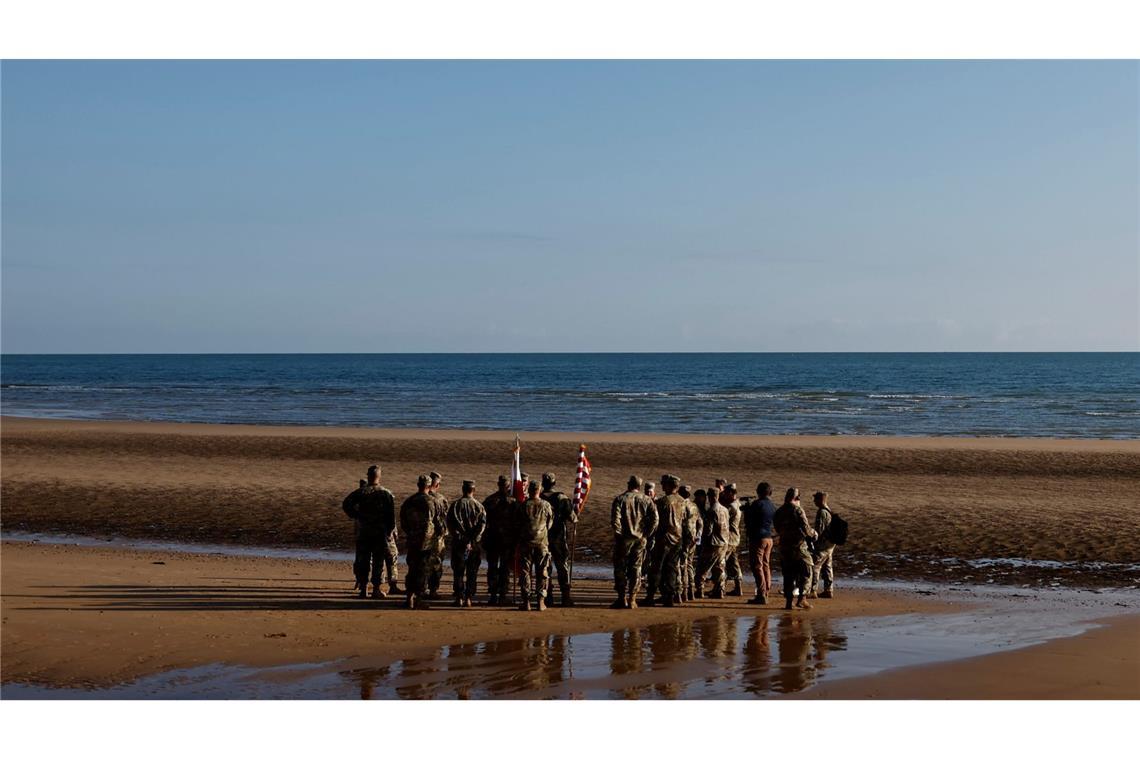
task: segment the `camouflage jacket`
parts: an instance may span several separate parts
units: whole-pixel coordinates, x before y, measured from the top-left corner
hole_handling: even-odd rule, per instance
[[[451,505],[448,514],[448,526],[454,542],[477,544],[482,540],[486,526],[486,514],[484,506],[473,497],[464,496]]]
[[[439,492],[433,492],[428,494],[433,501],[435,510],[442,516],[443,528],[441,532],[436,535],[435,540],[439,542],[446,538],[449,532],[448,517],[450,510],[450,501]]]
[[[725,507],[729,516],[729,546],[736,546],[740,544],[741,533],[740,529],[741,523],[741,505],[739,500],[735,500]]]
[[[396,514],[393,494],[385,487],[364,485],[348,495],[342,502],[342,508],[345,513],[356,521],[358,537],[386,538],[395,530]]]
[[[417,492],[405,500],[400,510],[400,526],[404,533],[409,552],[430,549],[434,541],[446,532],[446,517],[439,508],[438,503],[430,494]]]
[[[517,527],[515,521],[514,513],[518,505],[516,501],[510,494],[504,495],[497,491],[484,500],[484,505],[486,516],[486,527],[484,543],[497,547],[508,547],[514,544]]]
[[[801,506],[785,502],[776,512],[773,519],[775,528],[779,536],[781,551],[789,551],[803,545],[806,539],[816,537],[816,533],[809,523],[805,513]]]
[[[655,505],[650,499],[638,491],[628,491],[615,498],[611,510],[611,528],[615,537],[625,539],[648,539],[657,528],[658,513]]]
[[[680,543],[683,537],[687,501],[677,493],[660,496],[656,501],[658,520],[655,535],[656,539],[665,545],[672,546]]]
[[[696,505],[693,501],[686,499],[683,525],[682,540],[682,545],[687,548],[697,544],[701,539],[703,532],[703,522]]]
[[[730,516],[728,510],[722,505],[718,503],[706,512],[708,519],[706,530],[709,546],[726,546],[730,545],[731,538],[729,526],[730,522]]]
[[[539,498],[530,498],[520,506],[516,514],[517,538],[519,543],[525,545],[543,545],[548,543],[548,535],[553,523],[553,510],[549,502]]]
[[[549,536],[551,542],[563,542],[568,540],[568,526],[578,521],[578,515],[574,508],[570,499],[563,493],[559,491],[545,491],[540,494],[540,498],[548,502],[552,508],[554,521]]]

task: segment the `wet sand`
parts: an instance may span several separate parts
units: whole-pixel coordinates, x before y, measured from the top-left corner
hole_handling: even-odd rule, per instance
[[[399,599],[361,600],[354,597],[348,563],[216,556],[4,542],[1,549],[2,682],[26,682],[63,686],[107,686],[165,670],[221,663],[261,667],[325,661],[348,657],[395,658],[447,645],[561,634],[575,634],[692,620],[715,615],[755,615],[757,610],[740,599],[699,600],[680,608],[644,608],[634,611],[607,609],[612,597],[611,585],[599,579],[579,582],[579,607],[527,614],[510,607],[455,609],[446,600],[423,612],[399,609]],[[816,618],[934,612],[947,608],[932,599],[888,591],[847,592],[827,606],[797,614]],[[773,603],[764,609],[774,613],[781,609]]]
[[[578,443],[588,443],[596,488],[578,531],[579,563],[604,562],[609,552],[608,507],[631,471],[653,477],[672,470],[694,485],[708,485],[718,475],[737,481],[747,495],[759,480],[769,480],[780,494],[788,485],[830,491],[832,507],[851,522],[851,539],[835,557],[840,578],[919,578],[937,581],[1097,587],[1131,585],[1140,567],[1140,441],[867,437],[523,433],[523,467],[532,474],[553,469],[563,490],[571,490]],[[484,494],[509,464],[511,432],[385,430],[118,422],[78,422],[3,418],[0,422],[4,529],[247,545],[347,549],[353,528],[338,506],[371,461],[384,465],[384,481],[400,498],[409,494],[416,475],[433,468],[445,474],[445,492],[454,497],[462,478],[476,478]]]
[[[609,585],[599,579],[581,582],[581,607],[526,613],[507,608],[460,610],[441,603],[426,612],[400,610],[396,600],[358,600],[351,596],[344,562],[205,555],[6,542],[2,546],[2,676],[5,698],[497,698],[736,698],[790,696],[810,698],[1140,698],[1140,595],[1067,592],[1064,603],[1039,599],[1048,592],[953,597],[895,589],[849,589],[809,611],[784,612],[777,604],[758,609],[738,599],[704,600],[675,609],[608,610]],[[1020,631],[1025,626],[1046,643],[980,657],[974,655],[1006,646],[1006,630]]]

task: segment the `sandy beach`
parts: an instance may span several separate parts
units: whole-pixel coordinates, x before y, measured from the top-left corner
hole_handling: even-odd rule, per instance
[[[27,533],[349,552],[353,528],[338,506],[370,462],[382,463],[384,481],[402,499],[416,474],[432,468],[444,472],[446,493],[471,476],[485,488],[506,468],[513,435],[502,433],[51,421],[4,418],[2,429],[3,552],[3,679],[10,697],[86,695],[57,689],[127,689],[120,696],[268,696],[325,697],[726,697],[752,695],[846,698],[1140,698],[1135,586],[1140,542],[1140,442],[988,439],[522,434],[524,470],[554,470],[569,490],[578,442],[589,445],[596,486],[578,531],[578,608],[528,615],[509,609],[457,610],[441,603],[419,615],[398,609],[398,601],[352,599],[348,561],[134,549],[129,542],[100,547],[28,541]],[[759,480],[832,492],[832,505],[852,523],[851,539],[837,559],[839,595],[810,611],[786,615],[775,603],[761,611],[737,599],[705,600],[677,609],[609,610],[610,584],[605,580],[608,504],[631,471],[652,477],[668,470],[702,486],[723,474],[747,491]],[[295,667],[317,668],[324,679],[296,676]],[[597,679],[565,678],[574,668]],[[989,599],[971,589],[999,589]]]
[[[789,486],[830,492],[832,507],[851,522],[851,539],[836,558],[839,578],[919,578],[941,581],[1113,586],[1134,584],[1140,561],[1140,441],[952,438],[574,434],[523,433],[523,468],[532,474],[554,470],[561,488],[571,491],[578,443],[587,443],[594,470],[594,490],[578,530],[578,562],[603,562],[609,557],[608,506],[631,472],[650,477],[674,471],[687,482],[705,486],[721,475],[737,482],[743,494],[750,494],[761,479],[771,482],[779,495]],[[401,499],[412,491],[416,475],[433,468],[445,474],[444,493],[456,496],[462,478],[475,478],[484,494],[508,465],[513,434],[500,432],[387,430],[118,422],[78,422],[5,418],[1,421],[3,530],[71,533],[245,545],[349,549],[353,530],[339,506],[372,461],[383,464],[383,481]]]

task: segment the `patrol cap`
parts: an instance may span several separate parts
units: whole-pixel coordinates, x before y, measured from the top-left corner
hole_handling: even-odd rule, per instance
[[[463,480],[462,487],[465,492],[473,490],[475,486],[475,481],[471,480]]]
[[[547,472],[542,474],[542,484],[544,488],[548,488],[553,486],[556,481],[556,475],[552,472]]]
[[[442,478],[441,474],[435,471],[430,471],[429,474],[432,483],[436,483],[441,482]]]
[[[505,484],[509,484],[510,482],[509,478],[505,475],[501,474],[498,477],[498,482],[500,485]]]
[[[640,489],[642,485],[642,480],[639,476],[635,475],[631,475],[629,479],[627,484],[630,489]]]
[[[663,486],[671,485],[675,485],[679,484],[679,477],[675,475],[666,473],[662,475],[660,481]]]
[[[367,474],[369,478],[380,473],[381,469],[380,465],[374,464],[369,466],[367,470]]]
[[[737,490],[737,485],[733,482],[729,482],[724,485],[724,490],[729,491],[729,490],[735,493]]]
[[[528,491],[532,494],[537,493],[539,488],[539,483],[536,481],[530,481],[528,484]]]
[[[687,499],[691,497],[692,493],[689,485],[685,484],[681,484],[678,489],[678,492],[682,497]]]
[[[417,485],[421,488],[430,484],[430,477],[424,474],[420,474],[417,479]]]

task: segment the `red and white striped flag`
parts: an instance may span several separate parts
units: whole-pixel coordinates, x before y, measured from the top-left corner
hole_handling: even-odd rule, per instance
[[[584,507],[588,497],[591,485],[591,470],[589,461],[586,455],[586,447],[583,443],[580,448],[576,480],[572,504],[576,511],[580,513]]]
[[[526,500],[525,488],[522,479],[522,475],[520,459],[521,443],[517,433],[513,451],[513,457],[511,467],[511,472],[512,492],[517,501],[522,502]]]

